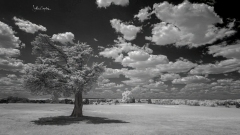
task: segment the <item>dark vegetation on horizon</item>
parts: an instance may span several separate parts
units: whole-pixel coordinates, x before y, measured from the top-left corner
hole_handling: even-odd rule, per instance
[[[146,103],[150,104],[167,105],[181,105],[200,106],[207,106],[212,107],[223,106],[228,107],[232,106],[236,106],[236,108],[240,108],[240,100],[216,100],[197,100],[179,99],[133,99],[135,100],[131,100],[131,102],[126,102],[129,103]],[[0,103],[43,103],[41,104],[48,103],[55,103],[57,102],[52,102],[52,100],[50,99],[32,100],[34,99],[23,98],[10,96],[6,98],[0,99]],[[121,100],[117,99],[112,99],[96,98],[90,99],[86,98],[84,99],[83,100],[83,104],[94,104],[96,105],[101,104],[99,105],[108,104],[112,104],[123,103]],[[56,103],[63,104],[74,104],[74,100],[68,99],[63,99],[61,100],[60,100]]]

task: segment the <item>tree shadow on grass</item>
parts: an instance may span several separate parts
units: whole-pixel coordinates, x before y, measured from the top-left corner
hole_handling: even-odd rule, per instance
[[[31,121],[32,122],[36,124],[37,125],[68,125],[81,122],[86,122],[88,124],[103,124],[120,123],[130,123],[125,121],[119,120],[110,119],[101,117],[86,116],[80,117],[79,118],[67,116],[57,116],[55,117],[49,117],[39,118],[39,120]]]

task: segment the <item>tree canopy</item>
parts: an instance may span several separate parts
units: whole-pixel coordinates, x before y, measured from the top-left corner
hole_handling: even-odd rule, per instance
[[[39,34],[31,44],[33,46],[32,50],[32,54],[37,56],[35,64],[28,64],[25,69],[24,84],[25,88],[29,89],[32,93],[38,95],[58,93],[67,96],[80,92],[88,92],[93,87],[93,83],[95,83],[100,75],[104,72],[104,68],[103,63],[93,63],[92,66],[88,66],[88,62],[93,52],[92,48],[84,43],[79,43],[69,42],[63,43],[56,41],[52,40],[52,38],[47,35]]]

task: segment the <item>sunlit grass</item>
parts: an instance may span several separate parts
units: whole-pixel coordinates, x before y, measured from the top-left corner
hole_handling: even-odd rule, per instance
[[[187,134],[192,135],[205,135],[209,134],[214,135],[224,135],[229,134],[234,135],[234,134],[238,135],[240,132],[239,123],[240,125],[240,109],[235,108],[191,106],[175,105],[134,104],[106,105],[87,105],[83,107],[85,118],[72,118],[68,117],[73,109],[73,105],[67,104],[0,104],[0,135],[69,135],[67,134],[74,135],[99,135],[103,134],[114,135],[130,135],[128,134],[137,135],[166,135],[170,134],[183,135]]]

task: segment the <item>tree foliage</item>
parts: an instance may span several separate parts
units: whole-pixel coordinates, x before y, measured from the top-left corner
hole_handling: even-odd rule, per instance
[[[37,56],[35,64],[28,64],[25,69],[24,84],[25,88],[29,89],[33,94],[41,95],[46,94],[56,94],[56,92],[65,96],[69,96],[78,92],[87,92],[91,89],[93,85],[97,80],[100,75],[104,72],[104,68],[103,63],[93,63],[92,66],[88,66],[88,62],[93,52],[92,48],[90,46],[83,43],[76,43],[70,42],[63,44],[59,42],[53,41],[48,35],[39,34],[31,44],[33,46],[32,50],[32,54]]]
[[[133,98],[134,100],[133,95],[131,91],[124,91],[122,94],[122,102],[129,103],[133,103]]]

